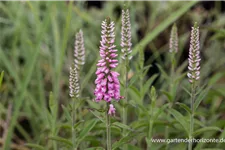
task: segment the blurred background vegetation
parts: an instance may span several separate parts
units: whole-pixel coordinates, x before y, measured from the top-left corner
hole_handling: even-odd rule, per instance
[[[86,50],[86,61],[81,74],[81,79],[83,102],[79,105],[83,107],[79,114],[79,120],[87,120],[95,116],[88,110],[91,108],[102,108],[93,101],[94,95],[93,95],[96,65],[95,64],[99,57],[99,47],[101,23],[108,15],[116,24],[116,40],[117,48],[120,52],[121,9],[123,8],[124,2],[92,1],[58,2],[49,2],[41,1],[39,2],[21,1],[16,2],[0,2],[0,71],[4,71],[4,77],[2,85],[0,89],[0,147],[3,147],[5,142],[11,145],[11,149],[28,149],[23,143],[34,143],[46,146],[46,149],[51,149],[52,146],[48,136],[52,134],[57,134],[63,137],[70,137],[69,129],[61,127],[65,121],[66,112],[62,110],[62,105],[67,106],[70,102],[68,84],[69,68],[73,60],[74,39],[75,33],[82,29],[84,33],[85,46]],[[201,65],[201,84],[210,83],[211,88],[203,102],[201,104],[198,113],[199,124],[208,125],[213,125],[223,129],[225,128],[225,11],[225,1],[197,2],[134,1],[125,3],[129,6],[131,18],[133,51],[134,56],[131,62],[130,78],[137,72],[137,65],[139,61],[138,52],[144,51],[144,65],[153,65],[142,80],[144,81],[155,74],[159,74],[153,83],[158,92],[158,96],[157,105],[160,106],[166,102],[166,96],[159,91],[168,89],[168,84],[163,77],[161,72],[156,64],[159,64],[168,73],[170,69],[170,62],[168,54],[168,43],[172,24],[176,23],[178,28],[179,42],[179,51],[177,55],[178,73],[182,74],[187,71],[187,64],[190,30],[194,22],[198,22],[200,27],[201,53],[202,60]],[[103,125],[98,125],[83,142],[83,148],[94,146],[102,146],[101,136],[105,133]],[[176,102],[177,101],[189,104],[189,98],[182,88],[182,86],[188,86],[188,82],[184,75],[182,85],[177,90]],[[51,90],[56,108],[56,114],[49,120],[48,114],[49,108],[49,94]],[[129,124],[136,120],[147,120],[141,113],[137,115],[133,108],[129,106]],[[140,134],[131,141],[141,149],[146,149],[146,144],[144,139],[146,135]],[[162,125],[166,122],[166,118],[161,117],[161,121],[154,131],[155,137],[162,137],[163,132]],[[225,132],[221,133],[213,131],[201,136],[208,137],[225,137]],[[222,148],[225,144],[211,144],[208,146],[204,143],[200,143],[196,147],[215,147]],[[174,128],[171,131],[173,137],[184,134]],[[133,88],[130,92],[130,96],[135,100],[135,93],[139,88]],[[149,104],[149,98],[143,95],[143,104]],[[115,131],[113,141],[119,140],[119,132]],[[120,121],[120,107],[118,103],[118,110],[116,119]],[[179,149],[181,144],[174,144],[173,149]],[[149,128],[143,125],[141,132],[143,133]],[[139,86],[139,81],[135,79],[133,84]],[[123,71],[122,66],[118,66],[118,72]],[[55,124],[54,131],[52,125]],[[100,137],[95,140],[95,136]]]

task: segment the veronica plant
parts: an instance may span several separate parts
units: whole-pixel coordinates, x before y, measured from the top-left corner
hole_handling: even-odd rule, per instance
[[[172,106],[175,100],[176,91],[175,82],[174,84],[175,76],[175,70],[176,62],[175,55],[178,51],[178,33],[176,24],[173,24],[170,35],[169,46],[170,58],[171,62],[170,79],[170,84],[169,89],[171,96],[172,97],[170,102],[169,103],[169,107],[172,108]],[[169,128],[170,127],[166,126],[165,135],[168,140],[169,137]],[[168,143],[166,149],[168,149],[169,144]],[[168,114],[168,119],[170,116],[170,114]]]
[[[124,63],[125,65],[125,94],[124,92],[125,99],[123,107],[123,115],[122,119],[124,124],[127,124],[127,108],[125,107],[127,103],[128,97],[128,71],[129,60],[133,57],[129,55],[132,52],[131,47],[132,46],[131,39],[131,25],[130,20],[129,9],[124,10],[123,8],[122,13],[122,19],[121,36],[122,59],[126,62]],[[123,131],[123,134],[127,133],[126,132],[125,128]]]
[[[175,23],[172,27],[171,33],[170,35],[169,50],[169,51],[171,55],[171,67],[170,74],[171,78],[170,83],[170,90],[172,97],[173,101],[174,101],[176,93],[175,95],[175,91],[177,90],[174,90],[174,86],[175,70],[176,62],[175,55],[178,51],[178,33],[176,24]]]
[[[80,95],[80,91],[79,76],[80,73],[79,72],[82,64],[83,65],[85,62],[85,50],[84,46],[83,33],[81,29],[76,35],[75,43],[74,48],[74,62],[72,67],[70,67],[70,71],[69,82],[70,93],[69,94],[72,99],[72,109],[71,113],[72,123],[71,129],[72,127],[72,140],[73,148],[76,149],[77,147],[76,143],[75,145],[76,139],[76,133],[73,127],[75,127],[74,126],[76,122],[76,117],[75,102],[79,99]]]
[[[75,102],[76,100],[79,96],[79,89],[80,91],[79,81],[78,72],[76,67],[70,67],[70,71],[69,82],[70,93],[69,94],[72,99],[72,109],[71,113],[72,125],[71,127],[72,137],[73,148],[76,149],[75,140],[76,142],[76,134],[74,128],[73,128],[75,124],[76,119],[75,116],[76,118]]]
[[[118,65],[118,60],[115,58],[119,55],[115,53],[117,52],[116,47],[114,44],[115,40],[114,26],[114,22],[109,19],[111,18],[108,18],[102,22],[102,26],[100,46],[100,55],[101,59],[98,61],[97,66],[98,67],[96,72],[97,78],[95,81],[96,86],[94,94],[95,94],[96,98],[95,97],[96,102],[103,100],[107,102],[106,104],[107,106],[106,116],[107,144],[107,150],[111,150],[111,138],[110,119],[110,115],[114,115],[115,113],[115,109],[112,103],[111,103],[114,98],[117,102],[118,101],[123,97],[121,96],[120,95],[120,84],[118,79],[119,73],[118,73],[112,70]]]
[[[200,51],[199,32],[199,28],[197,25],[197,23],[195,23],[194,26],[191,31],[191,36],[189,52],[189,56],[188,60],[189,62],[188,69],[189,71],[187,75],[189,79],[189,81],[191,85],[191,111],[190,122],[190,126],[189,139],[191,139],[193,138],[194,122],[194,113],[195,115],[194,108],[194,104],[196,97],[196,90],[197,86],[196,84],[200,77],[200,62],[201,60],[200,55]],[[188,150],[192,150],[192,142],[189,142]]]

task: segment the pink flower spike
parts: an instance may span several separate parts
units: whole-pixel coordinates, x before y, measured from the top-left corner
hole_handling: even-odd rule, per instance
[[[114,108],[113,104],[110,104],[109,107],[108,114],[111,115],[115,115],[115,113],[116,109]]]
[[[110,21],[110,19],[108,18],[102,22],[102,28],[100,45],[100,49],[99,53],[101,58],[98,62],[97,65],[97,70],[96,72],[97,78],[95,81],[96,86],[94,94],[96,97],[95,101],[96,100],[97,102],[103,100],[107,101],[105,102],[109,102],[113,99],[116,99],[117,101],[121,98],[120,93],[120,86],[118,78],[119,74],[118,72],[112,71],[118,64],[118,60],[115,58],[118,56],[116,48],[116,45],[114,44],[115,40],[115,36],[114,31],[115,30],[114,26],[114,22]]]

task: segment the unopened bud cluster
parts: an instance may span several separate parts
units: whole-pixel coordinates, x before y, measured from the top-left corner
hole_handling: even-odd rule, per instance
[[[200,54],[200,50],[199,33],[199,28],[196,23],[193,28],[192,26],[191,36],[189,52],[189,56],[188,60],[189,62],[188,69],[189,71],[187,75],[189,79],[190,82],[192,83],[198,80],[199,80],[200,76],[200,60],[201,62]]]
[[[125,58],[131,59],[132,57],[128,55],[132,52],[131,47],[132,46],[131,39],[131,27],[130,18],[129,11],[127,8],[126,10],[122,10],[122,21],[121,36],[121,44],[122,50],[121,50],[123,54],[122,59],[127,59]]]

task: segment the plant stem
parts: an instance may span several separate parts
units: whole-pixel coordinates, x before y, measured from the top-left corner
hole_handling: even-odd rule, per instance
[[[194,113],[194,108],[195,94],[196,96],[195,89],[195,83],[192,83],[191,96],[191,108],[190,123],[190,128],[189,139],[191,140],[193,138],[194,124],[194,115],[195,111]],[[192,141],[189,141],[188,150],[192,150]]]
[[[72,130],[72,138],[73,150],[74,150],[78,149],[76,147],[76,142],[75,144],[76,140],[76,133],[74,127],[74,126],[76,122],[76,113],[75,106],[75,102],[77,99],[78,98],[73,98],[72,101],[73,101],[72,104],[72,116],[71,114],[72,118],[72,128],[71,126]]]
[[[171,58],[170,56],[171,60],[171,64],[170,77],[170,82],[169,91],[172,97],[172,102],[170,101],[169,109],[171,109],[175,100],[174,100],[175,98],[174,91],[173,87],[174,89],[174,82],[175,66],[175,53],[171,53]],[[168,139],[169,137],[169,127],[167,124],[165,131],[165,138]],[[166,150],[170,149],[169,148],[169,144],[167,142],[166,146]],[[168,114],[167,118],[171,118],[169,117],[172,115]]]
[[[128,63],[128,58],[126,58],[125,63],[125,94],[124,95],[125,97],[123,105],[123,121],[122,119],[123,124],[125,124],[126,126],[127,122],[127,107],[126,109],[128,98],[128,67],[127,69]],[[126,129],[123,129],[123,135],[124,137],[126,133]],[[126,149],[125,146],[124,148]]]
[[[148,149],[150,150],[151,148],[152,142],[151,138],[152,140],[152,131],[154,122],[153,115],[153,109],[154,103],[153,105],[152,103],[150,112],[151,118],[149,120],[149,128],[148,139],[150,140],[148,144]],[[152,102],[153,104],[153,101]]]
[[[107,140],[107,150],[111,150],[111,129],[110,120],[110,116],[108,114],[107,110],[109,110],[109,106],[107,103],[106,117],[106,126]]]

